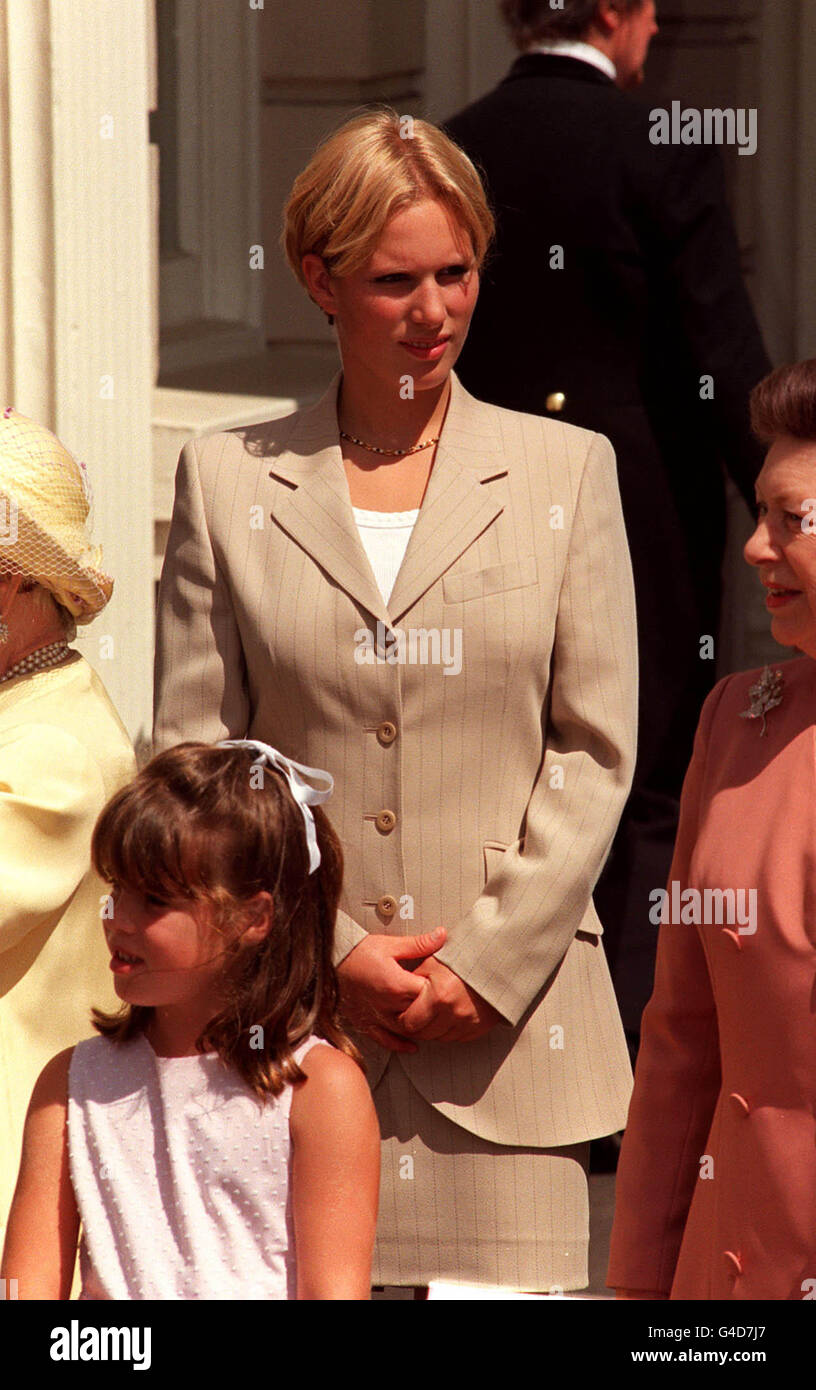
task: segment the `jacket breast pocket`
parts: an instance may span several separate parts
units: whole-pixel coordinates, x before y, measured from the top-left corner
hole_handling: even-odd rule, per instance
[[[445,603],[459,603],[535,584],[538,579],[537,559],[534,554],[504,565],[490,566],[482,570],[444,575],[443,580],[443,598]]]

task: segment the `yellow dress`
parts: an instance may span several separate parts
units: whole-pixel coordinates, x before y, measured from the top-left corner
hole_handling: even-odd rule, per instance
[[[100,901],[107,888],[89,866],[90,837],[103,804],[136,772],[131,742],[97,674],[77,652],[71,661],[60,667],[17,677],[0,686],[0,1234],[6,1222],[17,1175],[24,1118],[33,1085],[44,1064],[56,1053],[90,1034],[89,1013],[92,1004],[108,1009],[116,1004],[100,919]]]

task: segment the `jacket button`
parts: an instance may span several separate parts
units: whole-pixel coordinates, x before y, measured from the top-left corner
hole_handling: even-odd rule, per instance
[[[743,1269],[741,1258],[739,1254],[731,1251],[724,1251],[723,1258],[729,1271],[734,1277],[742,1275]]]
[[[746,1099],[738,1093],[735,1092],[730,1094],[729,1098],[733,1103],[736,1110],[745,1115],[750,1115],[750,1106]]]
[[[742,942],[740,936],[735,932],[727,928],[722,928],[723,934],[730,940],[737,950],[742,951]]]
[[[547,397],[545,403],[547,411],[558,412],[562,411],[566,403],[566,395],[562,392],[552,392]]]
[[[385,894],[377,901],[376,906],[377,911],[384,917],[391,917],[395,913],[397,906],[397,902],[393,896]]]
[[[385,809],[379,812],[376,817],[375,822],[377,828],[381,833],[387,834],[392,832],[396,824],[396,816],[391,810]]]
[[[381,744],[387,746],[393,743],[397,736],[397,729],[394,723],[388,721],[384,721],[377,727],[377,736]]]

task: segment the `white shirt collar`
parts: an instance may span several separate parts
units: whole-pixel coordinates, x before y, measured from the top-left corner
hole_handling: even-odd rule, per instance
[[[615,81],[618,74],[615,65],[608,56],[592,45],[579,41],[555,39],[556,40],[537,42],[525,48],[524,53],[541,53],[569,57],[591,64]]]

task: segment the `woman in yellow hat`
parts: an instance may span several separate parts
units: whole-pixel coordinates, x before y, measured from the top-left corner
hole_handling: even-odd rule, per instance
[[[135,763],[129,738],[98,676],[71,645],[78,624],[89,623],[107,604],[114,584],[101,568],[101,552],[89,545],[90,495],[86,472],[50,432],[8,408],[0,416],[0,1231],[6,1222],[19,1160],[25,1108],[36,1076],[53,1053],[89,1034],[89,1007],[115,1003],[99,916],[106,888],[90,867],[90,837],[97,815],[110,796],[134,774]]]

